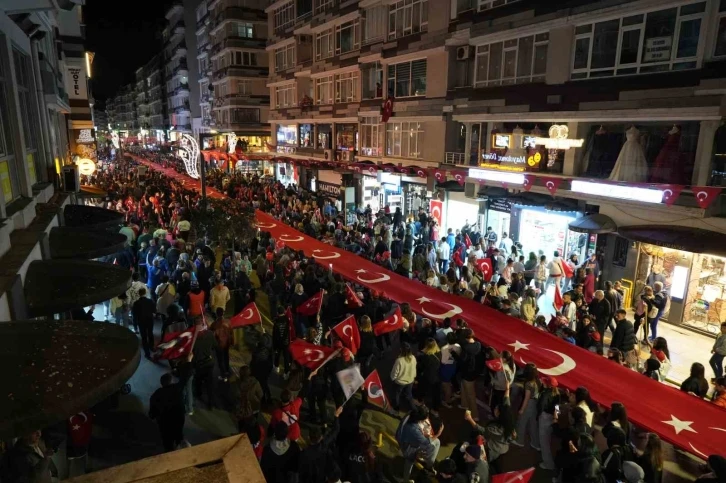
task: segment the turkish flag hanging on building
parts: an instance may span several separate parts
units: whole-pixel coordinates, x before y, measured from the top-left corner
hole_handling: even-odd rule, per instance
[[[300,364],[310,369],[315,370],[334,352],[334,349],[324,346],[315,345],[300,339],[296,339],[288,346],[293,359]]]
[[[535,469],[534,467],[524,470],[509,472],[496,475],[492,476],[491,483],[528,483],[531,479],[534,473]]]
[[[522,186],[525,191],[529,192],[536,178],[532,175],[529,174],[525,174],[524,177],[523,185]]]
[[[461,170],[455,170],[451,172],[453,173],[454,179],[462,186],[465,184],[465,180],[467,175],[467,171]]]
[[[251,302],[237,314],[230,318],[230,324],[232,328],[236,328],[248,325],[258,324],[262,321],[260,313],[255,303]]]
[[[446,172],[445,170],[433,169],[432,171],[437,182],[441,183],[446,181]]]
[[[352,307],[359,308],[364,305],[362,301],[355,292],[350,286],[350,284],[346,283],[346,288],[345,292],[347,304]]]
[[[429,212],[431,216],[436,222],[439,227],[443,226],[442,221],[443,223],[443,202],[439,200],[431,200],[429,206]]]
[[[422,168],[416,168],[415,171],[416,175],[419,177],[423,178],[427,178],[428,176],[428,174],[426,170]]]
[[[402,329],[404,325],[400,307],[397,307],[393,314],[376,323],[373,327],[374,333],[376,336]]]
[[[484,281],[488,282],[491,280],[493,273],[491,261],[488,257],[483,258],[476,260],[476,265],[479,270],[483,274]]]
[[[383,123],[386,123],[390,118],[392,116],[394,103],[394,97],[390,95],[386,99],[382,107],[382,112],[381,119]]]
[[[320,290],[317,294],[311,297],[304,303],[297,307],[297,312],[301,314],[310,316],[318,314],[322,305],[324,291]]]
[[[721,193],[722,189],[721,187],[705,186],[692,186],[692,190],[698,204],[701,209],[706,209],[718,198]]]
[[[663,197],[662,201],[668,206],[672,206],[676,201],[684,188],[684,185],[667,184],[661,185],[658,187],[661,188],[663,192]]]
[[[356,354],[360,346],[361,339],[357,323],[354,316],[353,314],[332,328],[332,332],[334,332],[346,348],[350,349],[353,354]]]
[[[562,181],[562,178],[550,177],[541,177],[542,180],[545,186],[548,190],[550,194],[554,196],[558,189]]]
[[[380,407],[385,410],[389,408],[388,400],[384,392],[382,383],[378,374],[377,370],[373,370],[366,378],[363,385],[368,397],[368,402]]]

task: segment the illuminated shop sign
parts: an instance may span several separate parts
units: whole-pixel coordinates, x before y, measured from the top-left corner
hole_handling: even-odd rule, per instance
[[[470,168],[469,171],[469,177],[482,180],[500,182],[508,184],[516,184],[520,185],[524,184],[524,173],[508,172],[501,170],[490,170],[486,169]]]
[[[341,191],[341,187],[327,182],[317,181],[317,192],[323,192],[327,193],[336,197],[340,195]]]
[[[524,165],[526,162],[525,156],[521,156],[503,155],[496,153],[482,153],[482,159],[485,163],[489,161],[501,163],[505,163],[520,164]]]
[[[573,180],[571,183],[571,191],[591,195],[618,199],[652,203],[661,203],[663,199],[663,191],[658,189],[603,183],[591,182],[587,181]]]

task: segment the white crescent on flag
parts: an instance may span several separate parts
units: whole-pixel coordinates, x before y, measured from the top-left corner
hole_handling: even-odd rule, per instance
[[[421,312],[425,314],[430,317],[437,319],[441,319],[450,318],[462,313],[462,309],[458,306],[453,304],[438,302],[443,305],[447,305],[452,308],[446,312],[439,314],[435,314],[428,312],[424,307],[425,302],[431,302],[431,299],[425,297],[421,297],[417,300],[421,306]]]
[[[364,283],[373,284],[384,282],[390,280],[390,276],[383,273],[377,272],[369,272],[372,273],[378,273],[379,277],[373,278],[371,279],[363,278],[359,275],[355,278],[360,281]],[[368,273],[368,271],[364,269],[360,269],[355,272],[359,274],[363,273]]]

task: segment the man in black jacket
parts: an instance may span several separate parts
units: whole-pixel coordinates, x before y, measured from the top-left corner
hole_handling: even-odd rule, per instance
[[[279,372],[279,367],[280,357],[282,356],[284,364],[284,374],[288,374],[290,370],[291,360],[291,356],[289,351],[290,335],[289,321],[285,313],[285,307],[278,306],[277,311],[277,315],[274,321],[272,331],[274,358],[274,367],[276,372]]]
[[[635,350],[636,340],[633,323],[626,319],[626,311],[622,309],[618,309],[615,313],[615,321],[616,327],[611,340],[610,348],[617,348],[623,355],[628,366],[632,368],[637,365],[638,357]]]
[[[154,338],[153,334],[154,316],[156,312],[156,304],[146,296],[147,292],[145,288],[141,288],[138,292],[139,298],[132,307],[132,314],[135,324],[139,327],[142,345],[146,358],[150,360],[150,353],[154,346]]]
[[[187,380],[181,380],[173,384],[173,377],[171,373],[165,373],[161,378],[161,388],[157,389],[152,395],[150,399],[150,406],[149,417],[157,421],[165,451],[173,451],[183,440],[183,430],[185,419],[184,388]]]
[[[201,316],[196,318],[194,322],[196,326],[197,336],[193,351],[194,356],[193,359],[195,376],[194,380],[196,387],[196,393],[201,401],[202,392],[206,393],[208,406],[211,410],[214,404],[214,379],[213,374],[215,365],[214,354],[217,347],[217,343],[213,332],[205,327],[205,322]]]
[[[609,302],[605,298],[603,290],[598,290],[594,293],[595,297],[591,302],[589,306],[589,314],[595,319],[595,323],[602,340],[604,339],[604,333],[607,328],[612,313],[612,309]]]
[[[299,467],[298,471],[299,475],[299,483],[324,483],[332,465],[336,464],[337,457],[333,451],[334,446],[339,430],[339,424],[338,417],[343,408],[339,408],[336,412],[332,428],[328,432],[323,435],[319,426],[312,426],[309,433],[309,445],[300,455]]]

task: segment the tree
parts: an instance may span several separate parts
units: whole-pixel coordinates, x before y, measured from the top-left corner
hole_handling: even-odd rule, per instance
[[[232,247],[236,244],[248,244],[256,234],[256,229],[254,223],[254,211],[251,207],[247,208],[234,199],[225,198],[223,199],[208,199],[206,209],[200,208],[193,209],[191,213],[192,222],[197,231],[197,238],[206,236],[207,240],[217,242],[224,246]]]

